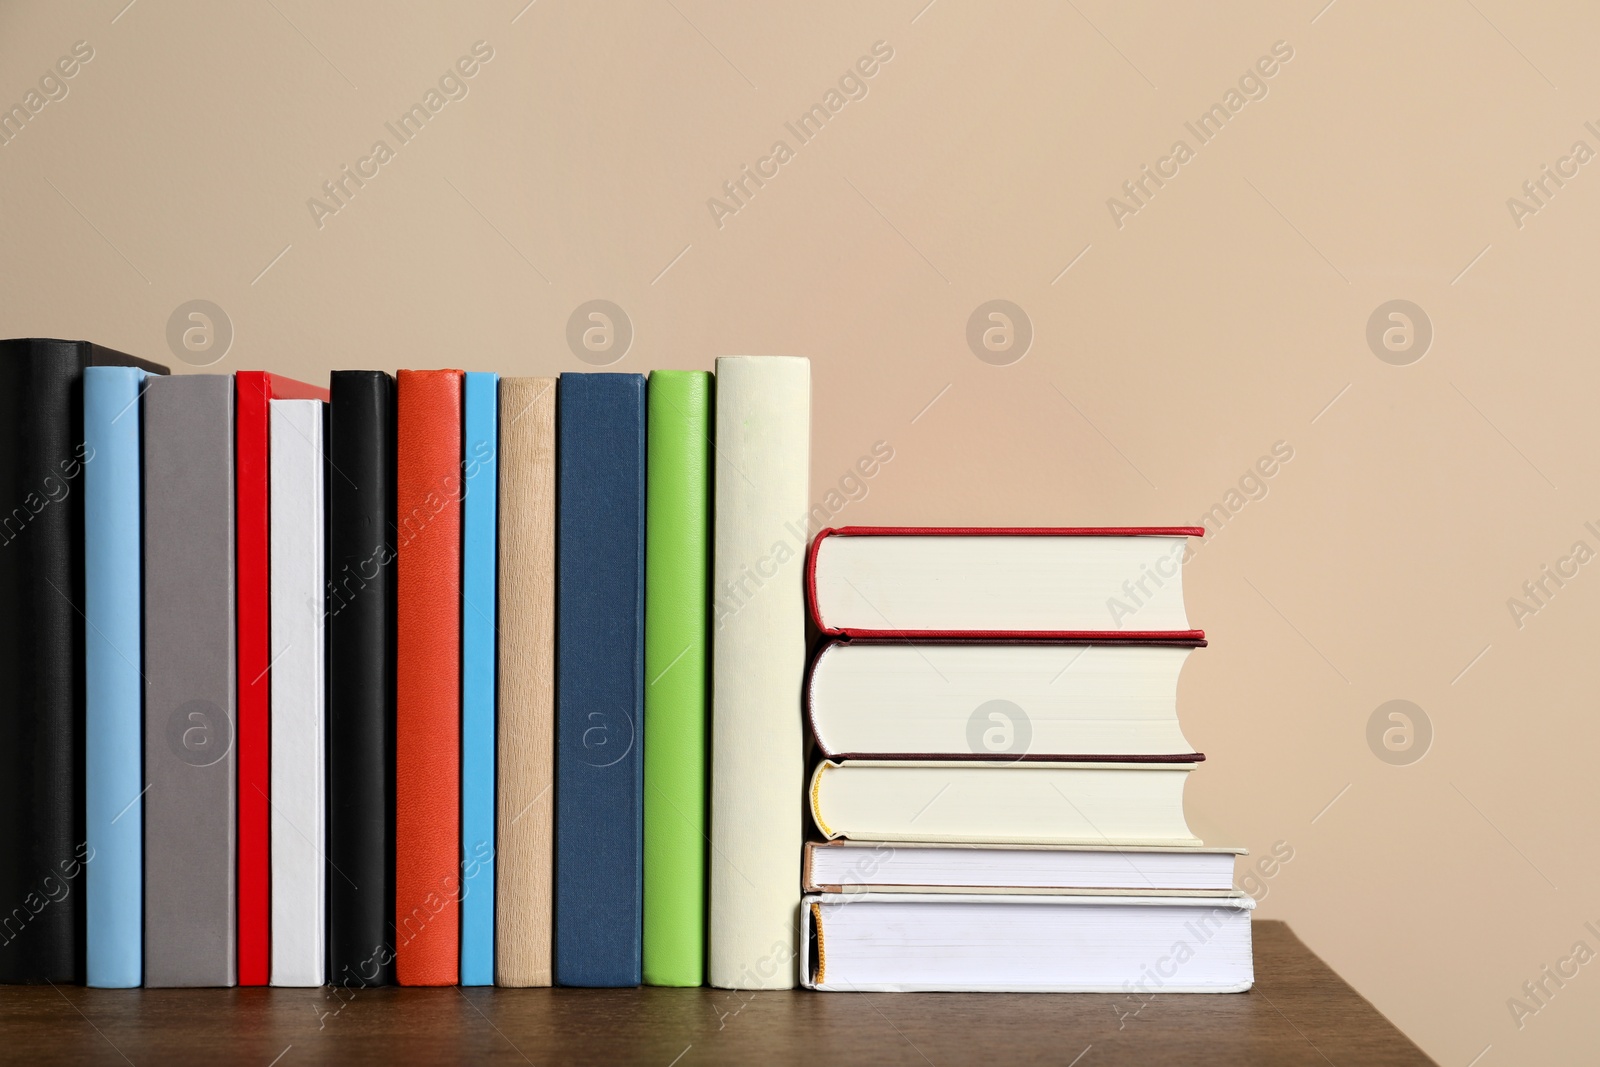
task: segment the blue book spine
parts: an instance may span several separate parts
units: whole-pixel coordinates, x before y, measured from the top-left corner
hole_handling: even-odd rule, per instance
[[[462,868],[460,985],[487,986],[494,983],[494,866],[496,783],[496,611],[498,400],[498,374],[471,372],[465,374],[462,565],[462,724],[461,816]]]
[[[646,381],[635,374],[564,374],[557,395],[557,634],[554,979],[559,986],[634,987],[641,982],[643,817],[643,628],[646,461]]]
[[[142,984],[142,782],[141,493],[140,396],[147,373],[134,367],[87,367],[84,374],[85,463],[83,477],[85,527],[86,707],[86,966],[89,987],[132,988]]]

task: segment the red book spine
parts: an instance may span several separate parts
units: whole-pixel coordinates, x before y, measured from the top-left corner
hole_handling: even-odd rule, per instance
[[[269,386],[265,372],[239,372],[236,376],[236,474],[237,722],[237,846],[238,914],[237,919],[238,985],[261,986],[268,984],[270,963],[270,717],[269,426]]]
[[[398,376],[396,521],[397,557],[397,644],[395,822],[395,960],[397,981],[403,985],[455,985],[459,980],[460,724],[460,602],[462,463],[462,371],[401,371]]]
[[[238,913],[237,918],[237,970],[239,986],[267,986],[270,972],[270,613],[270,399],[328,399],[328,390],[256,370],[236,373],[236,494],[237,728],[236,732]]]

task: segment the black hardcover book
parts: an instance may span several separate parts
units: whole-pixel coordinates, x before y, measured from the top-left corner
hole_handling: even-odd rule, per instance
[[[84,865],[89,861],[85,825],[84,549],[82,471],[92,457],[84,441],[82,370],[91,365],[136,366],[157,374],[167,369],[87,342],[46,339],[0,339],[0,969],[1,983],[83,982],[85,964]]]
[[[394,844],[396,545],[395,510],[396,448],[395,379],[380,371],[334,371],[332,375],[329,413],[327,658],[329,683],[328,702],[328,953],[330,982],[349,987],[393,984]]]

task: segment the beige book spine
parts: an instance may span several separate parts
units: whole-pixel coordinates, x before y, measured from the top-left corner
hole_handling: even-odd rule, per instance
[[[496,885],[496,984],[506,987],[551,986],[554,765],[555,446],[556,378],[502,378],[499,391],[500,451],[498,581],[499,658],[498,667],[498,787]]]

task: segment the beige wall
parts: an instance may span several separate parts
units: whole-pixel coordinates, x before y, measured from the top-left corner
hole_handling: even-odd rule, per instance
[[[83,337],[166,360],[168,316],[194,298],[223,308],[235,337],[216,369],[263,368],[318,379],[333,367],[459,366],[528,375],[587,369],[565,341],[572,310],[597,297],[625,308],[636,336],[615,370],[709,365],[718,353],[798,353],[815,364],[813,494],[818,498],[879,440],[895,453],[838,523],[1164,524],[1196,521],[1280,441],[1293,453],[1192,561],[1188,605],[1212,639],[1182,683],[1186,731],[1211,757],[1191,783],[1190,808],[1259,855],[1286,841],[1294,858],[1261,884],[1261,917],[1282,918],[1441,1063],[1554,1062],[1593,1052],[1600,964],[1586,965],[1518,1028],[1506,1001],[1581,940],[1600,952],[1595,768],[1600,564],[1585,565],[1519,626],[1506,602],[1581,541],[1600,551],[1593,326],[1600,164],[1562,164],[1576,140],[1600,151],[1600,76],[1592,60],[1600,13],[1580,3],[1254,4],[972,3],[673,3],[215,4],[102,0],[0,6],[0,103],[18,102],[79,40],[94,54],[0,153],[0,334]],[[1003,367],[979,361],[965,339],[969,314],[991,298],[1020,305],[1035,331],[1025,359]],[[1399,298],[1423,308],[1434,334],[1421,361],[1395,366],[1376,357],[1365,336],[1374,309]],[[1368,747],[1368,719],[1392,698],[1420,705],[1434,732],[1425,760],[1394,766]],[[494,53],[409,144],[385,129],[480,40]],[[879,41],[893,54],[809,144],[785,129]],[[1278,43],[1285,60],[1208,144],[1186,129]],[[383,138],[395,152],[338,212],[315,219],[306,202]],[[793,156],[720,225],[707,201],[783,139]],[[1194,154],[1135,213],[1107,203],[1182,138]],[[1506,203],[1547,164],[1577,174],[1519,218]]]

